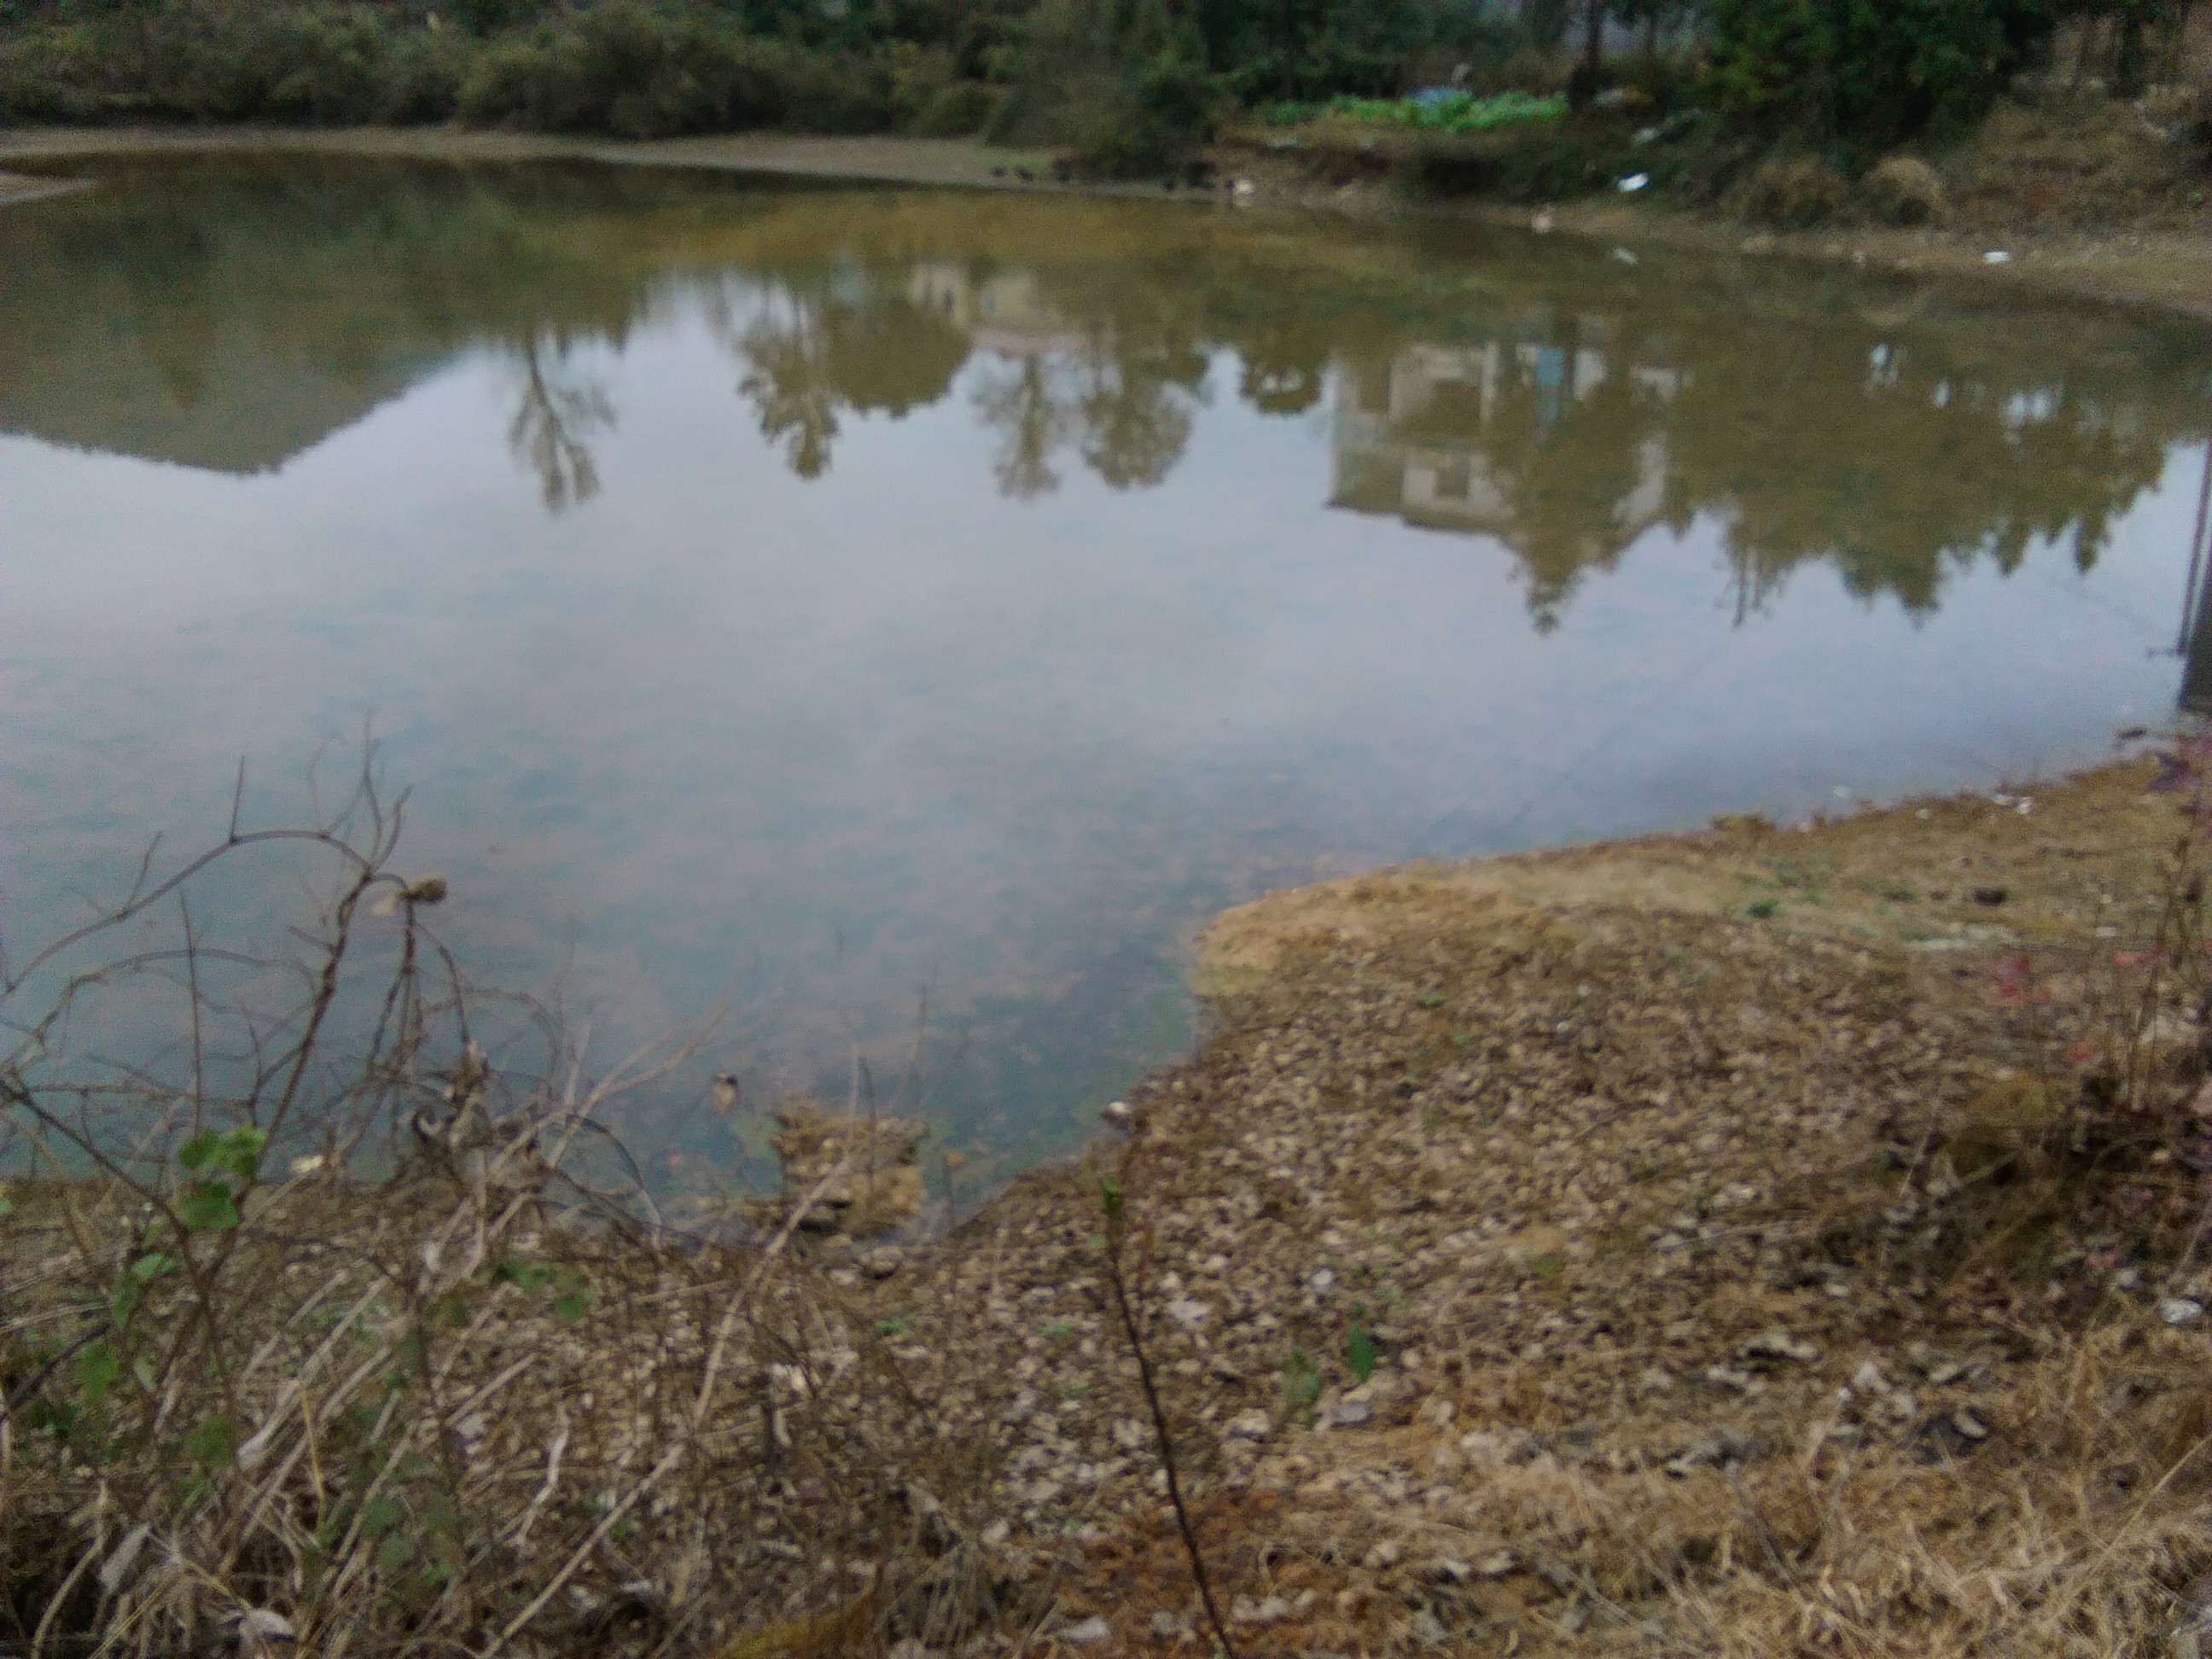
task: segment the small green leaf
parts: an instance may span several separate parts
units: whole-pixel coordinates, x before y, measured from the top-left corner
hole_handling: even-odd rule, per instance
[[[387,1575],[397,1575],[414,1560],[417,1549],[416,1540],[406,1532],[393,1532],[387,1535],[379,1546],[376,1557],[379,1569]]]
[[[1321,1379],[1317,1370],[1301,1349],[1293,1347],[1285,1367],[1282,1388],[1286,1402],[1297,1409],[1310,1409],[1318,1399],[1321,1390]]]
[[[268,1137],[265,1131],[251,1125],[233,1129],[224,1139],[222,1158],[224,1167],[241,1182],[251,1183],[258,1176],[259,1155],[267,1145]]]
[[[143,1255],[132,1263],[129,1270],[131,1276],[143,1285],[176,1271],[179,1265],[177,1258],[167,1252],[155,1250]]]
[[[914,1320],[911,1315],[901,1315],[894,1316],[879,1318],[875,1322],[874,1328],[878,1334],[896,1338],[907,1336],[914,1328]]]
[[[1763,920],[1771,919],[1777,915],[1780,908],[1778,902],[1772,899],[1763,898],[1753,902],[1747,907],[1747,915],[1753,919]]]
[[[178,1153],[179,1163],[188,1170],[197,1172],[218,1158],[222,1148],[223,1138],[217,1131],[208,1130],[193,1136],[180,1147]]]
[[[96,1407],[105,1396],[119,1373],[119,1358],[112,1345],[103,1339],[88,1346],[78,1358],[76,1370],[79,1388],[88,1405]]]
[[[555,1270],[551,1264],[520,1257],[510,1257],[501,1260],[491,1270],[494,1281],[513,1284],[526,1294],[534,1294],[554,1279]]]
[[[1364,1384],[1372,1376],[1376,1360],[1376,1351],[1371,1336],[1363,1325],[1353,1323],[1348,1328],[1346,1342],[1346,1360],[1358,1382]]]
[[[1077,1328],[1072,1321],[1064,1317],[1052,1319],[1042,1326],[1042,1334],[1051,1340],[1062,1340],[1073,1336]]]
[[[406,1518],[406,1507],[401,1500],[390,1496],[381,1496],[371,1501],[362,1510],[362,1525],[363,1534],[371,1540],[381,1540]]]
[[[594,1297],[590,1291],[579,1290],[568,1292],[556,1297],[553,1304],[553,1310],[556,1317],[564,1323],[574,1324],[580,1322]]]
[[[212,1182],[201,1182],[186,1189],[179,1201],[177,1212],[187,1230],[197,1232],[226,1230],[239,1225],[240,1217],[232,1194],[226,1186]]]
[[[1100,1188],[1103,1205],[1109,1220],[1118,1221],[1123,1214],[1123,1194],[1118,1181],[1110,1176],[1101,1177]]]
[[[204,1419],[182,1438],[181,1448],[194,1464],[210,1472],[228,1468],[234,1460],[234,1442],[230,1424],[219,1415]]]
[[[111,1322],[119,1328],[127,1325],[143,1299],[143,1287],[138,1281],[127,1277],[118,1283],[111,1295],[110,1304]]]

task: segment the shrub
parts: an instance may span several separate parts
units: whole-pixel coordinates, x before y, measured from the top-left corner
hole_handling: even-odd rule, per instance
[[[993,88],[980,82],[963,81],[942,88],[928,101],[915,125],[918,131],[927,135],[944,137],[963,136],[976,133],[989,124],[1002,100]]]
[[[1861,200],[1869,216],[1881,222],[1904,227],[1940,222],[1948,216],[1948,201],[1943,181],[1934,167],[1917,158],[1893,155],[1882,161],[1862,183]]]
[[[1200,66],[1172,55],[1163,55],[1123,82],[1106,102],[1078,145],[1079,160],[1088,172],[1107,178],[1141,178],[1182,167],[1212,135],[1218,92],[1210,76]]]
[[[459,94],[459,113],[469,122],[555,131],[603,131],[629,137],[650,137],[776,123],[792,113],[785,53],[759,45],[696,13],[659,13],[638,0],[616,0],[572,18],[495,40],[480,53]]]
[[[1878,149],[1926,131],[1959,131],[1982,116],[2030,52],[2048,39],[2057,18],[2053,0],[1903,0],[1879,6],[1852,0],[1711,0],[1709,94],[1723,113],[1771,132],[1796,131],[1817,142]]]
[[[1850,198],[1850,185],[1833,167],[1817,157],[1802,156],[1767,161],[1754,169],[1741,190],[1740,209],[1746,219],[1779,228],[1802,228],[1825,223],[1840,213]]]

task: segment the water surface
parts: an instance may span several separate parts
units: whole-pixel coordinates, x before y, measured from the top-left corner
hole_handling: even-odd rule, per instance
[[[738,993],[726,1038],[632,1124],[664,1176],[728,1164],[732,1131],[701,1108],[703,1071],[733,1063],[757,1096],[897,1069],[927,992],[933,1111],[949,1144],[1004,1163],[1067,1144],[1103,1101],[1188,1037],[1182,973],[1194,929],[1221,905],[1340,871],[1991,781],[2099,754],[2116,724],[2160,718],[2183,690],[2205,465],[2212,338],[2193,327],[2078,310],[2011,308],[1909,283],[1442,225],[1363,225],[1206,206],[797,187],[641,171],[201,159],[112,167],[98,190],[0,214],[0,744],[7,938],[39,937],[121,884],[151,831],[183,844],[221,831],[240,756],[260,819],[303,811],[310,757],[345,757],[371,720],[387,776],[412,788],[408,866],[450,877],[447,933],[486,977],[562,990],[609,1050]]]

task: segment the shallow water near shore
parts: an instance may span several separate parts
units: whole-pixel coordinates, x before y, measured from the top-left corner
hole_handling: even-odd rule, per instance
[[[2006,309],[1906,283],[1431,224],[1389,227],[1194,205],[799,186],[631,169],[204,157],[99,166],[99,187],[0,213],[0,930],[17,950],[125,885],[151,833],[179,848],[222,833],[240,755],[259,821],[303,814],[312,756],[340,781],[368,721],[386,777],[412,789],[405,864],[453,883],[441,927],[483,981],[549,987],[608,1055],[735,994],[715,1046],[624,1125],[656,1180],[682,1188],[739,1160],[735,1131],[705,1109],[705,1073],[733,1065],[755,1097],[903,1074],[927,998],[927,1107],[948,1145],[1001,1170],[1079,1139],[1100,1104],[1188,1040],[1187,947],[1209,914],[1270,888],[1411,857],[1451,857],[1993,781],[2097,757],[2117,725],[2157,722],[2212,684],[2212,631],[2198,627],[2212,333],[2093,311]]]

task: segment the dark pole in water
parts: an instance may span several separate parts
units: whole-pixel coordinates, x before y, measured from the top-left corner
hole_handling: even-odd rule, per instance
[[[2193,713],[2212,713],[2212,605],[2209,605],[2203,571],[2208,521],[2212,519],[2212,441],[2208,441],[2192,539],[2180,635],[2175,649],[2185,658],[2185,672],[2177,702],[2183,710]]]

